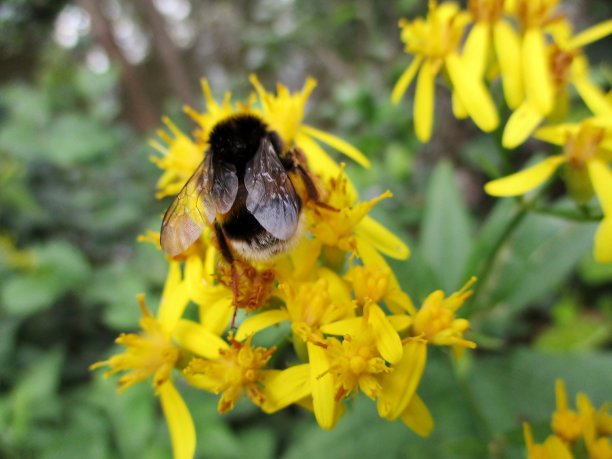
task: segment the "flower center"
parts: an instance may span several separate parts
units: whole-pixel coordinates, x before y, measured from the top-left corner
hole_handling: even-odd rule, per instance
[[[564,51],[555,44],[552,44],[549,59],[549,63],[553,80],[557,87],[562,87],[570,80],[570,71],[573,60],[576,56],[576,52]]]
[[[577,133],[568,135],[565,145],[565,153],[568,159],[570,166],[576,168],[583,168],[585,164],[595,156],[597,150],[605,135],[605,129],[588,124],[584,124]]]
[[[582,432],[582,426],[579,415],[574,411],[565,409],[567,410],[557,411],[553,413],[552,426],[554,433],[569,443],[578,439]]]
[[[424,56],[433,59],[440,59],[457,50],[463,35],[464,28],[467,24],[469,17],[459,11],[457,5],[453,3],[445,3],[439,6],[435,1],[431,1],[428,16],[426,20],[418,18],[413,21],[401,20],[399,25],[402,29],[401,38],[406,44],[406,51],[412,54]]]
[[[475,22],[484,22],[495,23],[500,19],[503,13],[504,0],[469,0],[468,8]]]
[[[516,13],[520,21],[524,28],[540,27],[552,21],[554,18],[552,14],[558,3],[558,0],[517,0]]]

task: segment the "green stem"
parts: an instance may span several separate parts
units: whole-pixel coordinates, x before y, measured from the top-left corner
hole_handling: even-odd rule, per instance
[[[512,218],[504,230],[497,239],[493,248],[488,255],[479,271],[478,280],[473,291],[472,300],[464,309],[465,314],[469,317],[473,311],[476,300],[486,284],[491,273],[493,267],[502,248],[522,221],[532,207],[533,203],[538,199],[539,193],[529,203],[522,200],[518,200],[519,206]]]
[[[533,208],[532,211],[538,214],[556,217],[566,220],[580,222],[600,222],[603,218],[603,214],[594,214],[582,212],[579,214],[574,212],[568,211],[547,209],[543,208]]]

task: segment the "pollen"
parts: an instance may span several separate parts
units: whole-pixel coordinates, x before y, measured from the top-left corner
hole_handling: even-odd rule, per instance
[[[564,50],[555,44],[551,44],[549,52],[549,64],[552,78],[556,86],[560,88],[569,82],[571,78],[571,70],[572,64],[579,52],[575,50]]]
[[[232,290],[235,296],[235,303],[239,308],[243,308],[250,312],[258,309],[266,303],[270,296],[274,285],[275,277],[275,272],[270,269],[259,270],[247,263],[241,260],[236,260],[233,264],[233,271],[232,265],[221,261],[218,267],[218,277],[221,284]]]

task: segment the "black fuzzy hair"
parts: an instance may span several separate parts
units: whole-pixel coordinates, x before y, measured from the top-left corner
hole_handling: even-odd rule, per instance
[[[240,162],[247,161],[253,157],[259,148],[261,141],[269,132],[267,127],[261,119],[253,115],[245,114],[234,116],[220,122],[212,128],[209,138],[210,149],[218,159],[230,162]]]

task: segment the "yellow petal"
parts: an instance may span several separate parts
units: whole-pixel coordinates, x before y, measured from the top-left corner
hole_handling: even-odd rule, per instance
[[[340,336],[346,335],[357,336],[362,332],[363,321],[362,317],[354,317],[356,318],[345,319],[341,320],[331,323],[323,325],[320,328],[321,331],[326,334]]]
[[[542,121],[545,116],[528,101],[524,101],[511,115],[504,129],[502,139],[502,143],[505,148],[514,148],[523,143]]]
[[[341,168],[323,148],[314,140],[310,137],[300,132],[298,132],[295,138],[295,144],[302,149],[308,158],[309,168],[316,174],[325,179],[335,178],[339,175]]]
[[[221,335],[227,328],[234,313],[233,299],[230,291],[230,295],[225,295],[225,297],[218,299],[208,306],[200,306],[200,321],[208,330],[217,335]]]
[[[195,453],[196,441],[195,429],[192,418],[181,396],[170,381],[159,387],[158,392],[170,434],[174,459],[192,459]]]
[[[322,242],[316,239],[302,238],[298,245],[292,249],[289,255],[291,259],[293,268],[291,272],[288,276],[295,280],[305,280],[307,276],[311,275],[317,265],[318,259],[323,245]],[[277,277],[280,283],[283,283],[282,272]]]
[[[612,20],[607,20],[586,29],[573,37],[568,44],[569,49],[580,48],[596,41],[612,33]]]
[[[355,228],[355,233],[358,237],[366,240],[378,250],[388,256],[395,259],[407,259],[410,254],[409,247],[390,231],[382,225],[369,216],[365,216]]]
[[[612,263],[612,217],[605,217],[600,224],[595,235],[594,250],[594,258],[599,263]]]
[[[310,366],[307,364],[293,366],[281,371],[274,370],[266,371],[261,380],[265,397],[262,409],[267,413],[273,413],[306,397],[311,394],[310,373]]]
[[[316,278],[319,279],[325,279],[327,282],[327,289],[332,300],[339,303],[351,301],[351,290],[343,279],[334,271],[328,268],[318,268]]]
[[[472,28],[464,44],[462,58],[464,64],[476,78],[482,78],[485,72],[488,56],[489,47],[490,27],[489,23],[485,22],[476,22]]]
[[[579,125],[575,124],[565,123],[552,126],[547,126],[540,128],[534,133],[534,137],[540,140],[557,145],[563,146],[567,140],[569,134],[575,135],[579,129]]]
[[[207,358],[214,359],[219,357],[219,350],[228,348],[227,344],[223,339],[209,331],[208,329],[197,323],[186,319],[181,319],[177,324],[174,330],[173,337],[182,348],[197,355]]]
[[[421,67],[417,78],[414,108],[414,115],[415,131],[418,139],[424,142],[429,141],[432,131],[434,111],[434,85],[435,73],[429,60],[426,60]]]
[[[181,283],[181,273],[180,262],[171,261],[169,265],[169,269],[160,302],[157,318],[167,332],[171,332],[173,328],[182,315],[189,301],[187,290]]]
[[[411,339],[404,345],[402,358],[397,365],[393,367],[392,372],[384,376],[382,380],[382,390],[377,402],[377,408],[380,416],[389,420],[395,420],[404,412],[415,392],[419,383],[425,366],[427,347],[424,341],[415,339]]]
[[[335,136],[310,126],[302,125],[300,131],[306,135],[314,138],[326,144],[347,156],[366,168],[370,168],[370,162],[363,153],[349,143]]]
[[[422,399],[415,393],[404,411],[400,416],[400,418],[405,425],[422,437],[426,437],[430,435],[433,429],[434,425],[433,417]]]
[[[550,177],[559,166],[565,161],[565,157],[561,155],[557,155],[548,158],[537,164],[529,168],[509,176],[488,182],[484,187],[485,192],[493,196],[504,197],[521,195],[537,187]]]
[[[412,318],[407,315],[388,315],[387,318],[389,322],[396,331],[402,331],[409,327],[412,323]]]
[[[236,334],[236,340],[241,341],[261,330],[284,321],[290,320],[290,317],[286,309],[276,309],[255,314],[250,316],[242,322]]]
[[[554,435],[550,435],[546,440],[543,445],[546,452],[546,457],[552,459],[573,459],[573,456],[570,452],[567,447],[562,440]]]
[[[453,115],[458,119],[466,119],[469,115],[456,92],[452,94],[452,107]]]
[[[332,375],[329,373],[330,365],[325,349],[309,342],[307,344],[310,367],[310,379],[315,417],[320,427],[328,430],[333,428],[336,421],[336,414],[337,404],[335,400],[334,388]]]
[[[499,20],[494,27],[494,43],[496,54],[500,67],[505,98],[510,108],[514,109],[520,105],[524,97],[521,69],[520,48],[520,41],[516,32],[510,24],[503,20]]]
[[[417,313],[416,312],[414,305],[409,295],[402,291],[400,289],[396,279],[392,280],[393,288],[389,293],[387,293],[383,299],[387,307],[395,314],[402,314],[407,312],[411,314]]]
[[[608,217],[612,217],[612,172],[610,169],[609,165],[602,161],[596,159],[588,162],[588,168],[593,187],[600,201],[604,214]]]
[[[400,286],[392,270],[388,279],[389,284],[387,293],[384,297],[384,301],[387,307],[395,314],[401,314],[406,311],[410,313],[417,313],[409,296],[401,290]],[[389,265],[376,249],[368,242],[363,239],[357,239],[357,251],[365,266],[373,267],[377,268],[390,269]]]
[[[456,92],[461,102],[470,116],[480,129],[486,132],[496,129],[499,123],[499,118],[493,101],[480,76],[473,74],[471,70],[458,55],[453,53],[448,55],[445,60],[447,70],[453,85],[453,91]]]
[[[605,93],[598,87],[592,83],[586,77],[573,81],[575,87],[583,101],[594,114],[600,116],[612,116],[612,106],[607,99]]]
[[[379,306],[373,303],[369,303],[365,307],[368,311],[368,323],[372,328],[375,338],[377,349],[382,357],[388,362],[392,364],[399,362],[402,356],[403,350],[402,344],[399,336],[397,332],[391,324],[384,313]]]
[[[568,409],[567,394],[564,381],[561,379],[557,379],[556,382],[555,387],[556,407],[558,411],[563,411]]]
[[[545,39],[542,30],[535,28],[529,28],[525,33],[522,46],[522,67],[524,78],[525,89],[528,99],[532,102],[540,113],[546,114],[550,113],[553,107],[554,99],[554,90],[548,60],[548,55],[546,49]]]
[[[416,74],[422,61],[422,56],[415,56],[408,68],[404,71],[398,80],[394,87],[392,91],[391,100],[394,105],[398,104],[401,98],[404,94],[410,85]]]

